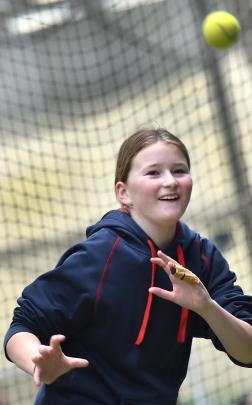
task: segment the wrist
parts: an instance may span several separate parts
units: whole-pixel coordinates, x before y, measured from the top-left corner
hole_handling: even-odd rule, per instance
[[[210,296],[209,298],[205,304],[198,312],[199,315],[207,321],[208,318],[212,316],[210,315],[216,310],[216,306],[218,306],[218,305]]]

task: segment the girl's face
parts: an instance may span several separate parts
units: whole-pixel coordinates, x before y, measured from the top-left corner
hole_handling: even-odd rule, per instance
[[[186,209],[190,199],[192,187],[192,180],[187,162],[185,157],[181,150],[174,144],[168,144],[160,141],[144,148],[133,158],[130,172],[126,183],[119,181],[116,185],[117,198],[122,204],[127,206],[133,219],[146,231],[150,233],[152,227],[157,225],[163,227],[167,225],[175,225]]]

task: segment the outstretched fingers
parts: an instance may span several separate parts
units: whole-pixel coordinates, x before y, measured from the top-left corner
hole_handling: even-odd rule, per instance
[[[164,265],[168,265],[173,267],[174,265],[178,264],[174,259],[170,257],[165,254],[164,254],[160,249],[157,253],[158,256],[162,261]]]
[[[159,250],[157,253],[158,256],[153,258],[151,258],[151,262],[152,262],[163,268],[170,277],[172,275],[171,271],[177,263],[175,260],[166,255],[161,251]]]
[[[57,349],[59,348],[61,343],[65,340],[65,336],[60,334],[56,335],[51,336],[50,341],[50,345],[53,349]]]
[[[85,359],[70,357],[68,357],[66,356],[67,361],[70,369],[75,368],[83,368],[88,366],[89,365],[89,361]]]
[[[37,363],[47,360],[51,357],[53,357],[57,354],[58,357],[62,352],[61,347],[60,345],[63,340],[64,342],[65,336],[63,335],[54,335],[50,338],[50,342],[49,345],[40,345],[38,349],[38,354],[32,359]]]
[[[59,353],[65,361],[69,368],[80,368],[85,367],[89,365],[89,362],[85,359],[78,358],[66,356],[63,353],[61,347],[61,343],[65,340],[65,336],[60,334],[58,335],[53,335],[50,340],[50,346],[55,353]]]
[[[61,344],[65,339],[65,335],[53,335],[50,339],[49,345],[40,345],[36,354],[32,359],[35,365],[33,376],[35,384],[38,388],[42,383],[50,384],[56,379],[70,370],[74,368],[79,368],[86,367],[90,364],[86,359],[78,358],[67,356],[62,352]]]
[[[173,299],[174,294],[173,291],[170,291],[166,290],[156,287],[150,287],[149,290],[149,292],[159,297],[167,300],[172,301]]]

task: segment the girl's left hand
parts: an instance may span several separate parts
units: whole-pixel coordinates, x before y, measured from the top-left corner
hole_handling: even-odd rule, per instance
[[[170,257],[166,255],[161,251],[157,252],[158,257],[154,258],[151,258],[151,261],[164,269],[171,281],[173,286],[173,290],[169,291],[156,287],[151,287],[149,291],[159,297],[170,301],[195,312],[201,315],[207,309],[208,305],[211,301],[210,295],[201,281],[197,284],[190,284],[187,282],[179,279],[172,275],[171,270],[174,266],[174,264],[178,264],[175,260]]]

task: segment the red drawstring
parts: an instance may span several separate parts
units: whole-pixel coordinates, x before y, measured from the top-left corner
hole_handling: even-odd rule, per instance
[[[187,308],[182,307],[180,320],[178,332],[177,339],[178,342],[183,343],[185,342],[187,325],[188,321],[189,311]],[[177,248],[178,262],[184,267],[186,267],[183,251],[181,245],[178,245]]]
[[[146,306],[142,323],[139,332],[138,336],[135,342],[136,345],[140,345],[142,342],[144,338],[147,326],[149,319],[152,301],[153,299],[153,294],[149,292]],[[151,287],[155,286],[154,285],[156,270],[156,264],[152,262],[151,279]],[[153,244],[151,240],[148,240],[148,244],[150,248],[152,257],[157,257],[156,252]]]

